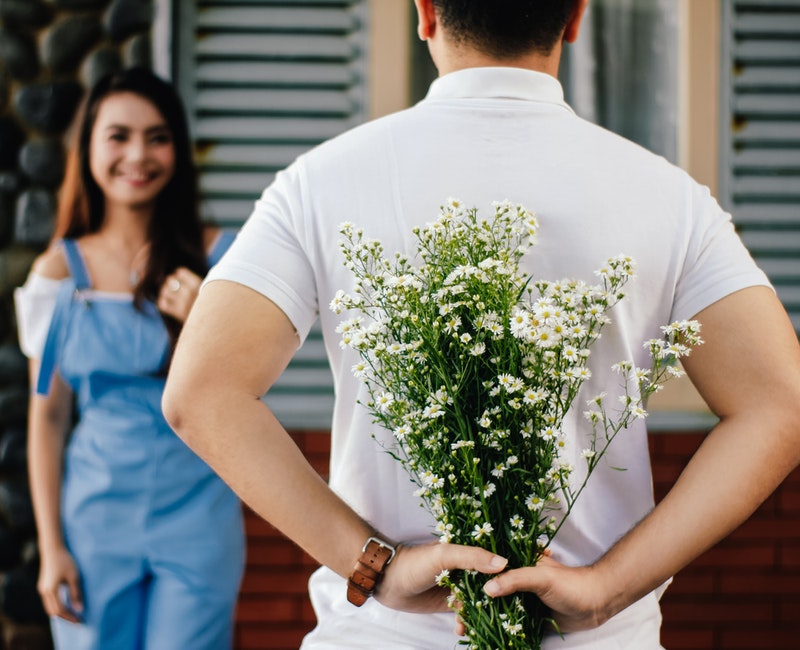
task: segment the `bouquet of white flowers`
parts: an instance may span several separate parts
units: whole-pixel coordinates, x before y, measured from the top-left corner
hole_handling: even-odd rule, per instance
[[[380,425],[393,432],[396,444],[387,450],[405,467],[435,521],[440,541],[484,547],[509,559],[509,567],[534,566],[554,538],[614,437],[633,419],[645,417],[644,403],[666,377],[680,374],[676,362],[700,341],[698,322],[686,321],[663,327],[664,339],[647,341],[653,365],[645,370],[625,361],[615,365],[626,386],[620,409],[609,414],[600,395],[590,400],[586,415],[594,432],[585,442],[586,470],[576,486],[570,478],[575,469],[561,457],[566,435],[561,425],[583,382],[591,376],[586,362],[613,305],[623,298],[622,288],[634,273],[634,261],[623,255],[611,258],[597,272],[601,282],[593,286],[577,280],[536,281],[520,272],[520,261],[534,242],[539,223],[534,213],[506,202],[494,204],[494,215],[486,220],[451,198],[433,223],[413,231],[418,241],[417,258],[384,258],[382,245],[348,223],[341,226],[344,261],[356,278],[352,292],[339,291],[330,305],[335,312],[352,312],[338,327],[342,346],[356,349],[361,360],[351,369],[366,385],[370,397],[366,405]],[[547,627],[553,623],[540,601],[529,595],[489,599],[481,589],[487,577],[470,572],[446,573],[436,579],[451,590],[468,634],[464,644],[477,650],[539,648]]]

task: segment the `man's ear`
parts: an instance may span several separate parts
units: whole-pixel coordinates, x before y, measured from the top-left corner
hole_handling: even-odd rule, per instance
[[[418,16],[418,25],[417,30],[419,38],[423,41],[427,41],[434,34],[436,25],[436,16],[432,0],[414,0]]]
[[[573,43],[577,40],[581,23],[588,5],[589,0],[576,0],[575,5],[568,20],[563,36],[563,40],[569,43]]]

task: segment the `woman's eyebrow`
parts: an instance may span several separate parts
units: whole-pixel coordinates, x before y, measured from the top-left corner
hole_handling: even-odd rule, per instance
[[[145,129],[145,133],[148,135],[158,134],[165,133],[171,133],[170,128],[165,124],[158,124]]]
[[[167,124],[157,124],[145,128],[144,132],[149,135],[155,133],[164,133],[162,132],[170,133],[170,129]],[[105,127],[106,130],[131,131],[132,129],[129,125],[112,123]]]

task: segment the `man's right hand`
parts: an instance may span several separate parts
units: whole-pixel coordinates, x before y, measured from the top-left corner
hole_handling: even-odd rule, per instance
[[[384,577],[376,589],[375,596],[380,603],[393,609],[416,613],[444,612],[449,610],[447,599],[451,591],[436,584],[437,577],[445,570],[473,570],[486,574],[497,574],[507,566],[507,560],[485,549],[444,543],[432,542],[427,544],[412,546],[399,546],[395,558],[386,570]]]

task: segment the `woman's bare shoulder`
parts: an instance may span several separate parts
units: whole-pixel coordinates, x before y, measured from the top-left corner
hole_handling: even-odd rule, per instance
[[[203,227],[203,234],[204,250],[210,251],[213,247],[221,233],[221,229],[217,226],[207,225]]]
[[[63,253],[59,245],[52,245],[35,259],[31,268],[32,272],[49,279],[60,280],[64,279],[70,276],[70,271]]]

